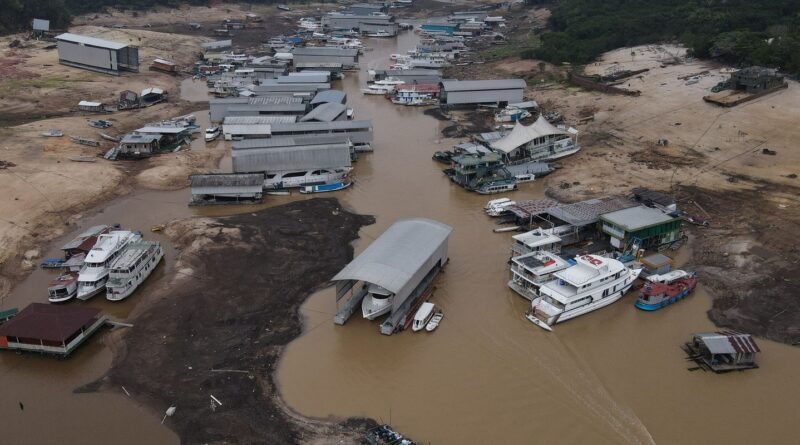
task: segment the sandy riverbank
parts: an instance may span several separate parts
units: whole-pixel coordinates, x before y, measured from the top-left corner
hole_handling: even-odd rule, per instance
[[[301,334],[301,322],[298,308],[312,292],[327,281],[354,256],[352,242],[362,226],[374,222],[373,218],[349,213],[334,199],[312,199],[284,205],[253,213],[215,218],[194,218],[171,222],[165,231],[180,253],[170,282],[142,300],[133,315],[135,328],[120,333],[123,346],[115,355],[113,366],[108,375],[94,386],[117,392],[124,387],[150,406],[178,406],[178,412],[168,423],[186,443],[354,443],[371,421],[352,419],[343,422],[317,421],[293,414],[279,399],[273,374],[284,346]],[[210,410],[210,394],[220,400],[224,405],[215,411]]]

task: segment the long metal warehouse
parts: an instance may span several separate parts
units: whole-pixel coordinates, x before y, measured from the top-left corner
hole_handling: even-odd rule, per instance
[[[459,105],[498,104],[502,105],[523,102],[523,93],[527,83],[522,79],[502,79],[500,80],[472,80],[468,81],[446,80],[440,83],[441,87],[440,100],[443,105]]]
[[[336,315],[334,321],[338,324],[343,324],[366,296],[375,294],[385,298],[387,292],[391,307],[388,318],[381,328],[382,333],[391,334],[411,308],[415,300],[421,295],[448,260],[448,240],[453,228],[436,221],[422,218],[399,219],[332,279],[336,284],[336,297],[337,303],[349,293],[351,297]],[[360,288],[355,288],[359,282],[363,283]]]
[[[299,47],[292,50],[294,64],[303,63],[340,63],[345,67],[354,67],[358,62],[358,49],[350,49],[331,47]]]
[[[138,48],[121,43],[70,33],[65,33],[56,37],[59,59],[59,63],[66,65],[109,74],[119,75],[121,71],[139,72],[139,61]]]
[[[237,173],[246,172],[264,172],[268,175],[284,172],[292,172],[319,169],[330,169],[351,167],[350,144],[329,144],[327,145],[257,148],[246,150],[231,150],[233,171]]]
[[[190,176],[192,204],[204,204],[225,202],[260,201],[262,197],[264,178],[264,173],[252,173],[248,174],[198,174]]]
[[[353,144],[357,146],[367,145],[371,145],[373,138],[373,132],[372,125],[370,120],[346,120],[344,121],[322,122],[300,122],[292,124],[273,124],[271,130],[273,136],[321,135],[322,134],[346,134]]]
[[[209,113],[211,122],[222,122],[229,114],[231,108],[234,107],[238,110],[243,106],[284,105],[301,105],[297,112],[287,113],[263,113],[266,114],[278,114],[289,115],[304,114],[305,110],[302,98],[289,95],[283,95],[279,96],[269,96],[246,98],[248,97],[220,98],[210,99],[209,104],[210,109]],[[257,115],[260,113],[252,113],[249,115]],[[244,114],[237,114],[241,116]]]

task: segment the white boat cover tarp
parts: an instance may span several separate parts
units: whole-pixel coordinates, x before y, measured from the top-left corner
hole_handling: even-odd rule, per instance
[[[566,132],[555,127],[540,115],[538,119],[530,126],[526,126],[518,122],[516,124],[510,133],[504,137],[492,143],[491,148],[501,151],[505,153],[510,153],[517,148],[526,144],[540,137],[566,134]]]

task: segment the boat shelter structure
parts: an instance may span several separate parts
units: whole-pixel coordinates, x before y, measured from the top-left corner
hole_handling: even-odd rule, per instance
[[[374,284],[393,293],[391,310],[388,317],[381,325],[381,334],[390,335],[400,328],[416,303],[448,260],[448,241],[453,229],[446,225],[430,219],[420,218],[410,218],[397,221],[332,279],[336,284],[336,297],[337,305],[342,298],[351,295],[334,317],[335,324],[343,325],[358,307],[366,294],[369,285]],[[358,282],[363,284],[357,287]]]
[[[482,104],[495,104],[499,106],[504,106],[511,103],[523,102],[523,93],[526,86],[525,79],[498,79],[496,80],[469,80],[465,81],[453,80],[445,80],[440,83],[440,101],[442,105],[453,106],[476,106]]]
[[[755,355],[761,351],[751,335],[734,331],[722,331],[724,332],[703,333],[694,334],[691,341],[684,345],[685,352],[703,369],[709,369],[717,373],[722,373],[731,371],[758,368],[755,362]]]
[[[65,33],[56,36],[59,60],[61,64],[98,72],[117,75],[124,71],[139,72],[139,56],[137,47],[122,43],[70,33]]]
[[[67,356],[71,353],[109,320],[99,309],[87,307],[54,305],[38,303],[32,303],[0,327],[0,349],[35,352],[60,356]]]
[[[88,228],[70,241],[61,247],[61,249],[64,253],[65,258],[68,259],[75,255],[84,254],[88,254],[91,249],[97,241],[99,235],[107,233],[112,229],[106,225],[97,225]]]
[[[524,125],[517,121],[510,133],[489,145],[492,149],[503,156],[506,163],[511,164],[533,160],[548,160],[555,159],[569,153],[577,151],[577,134],[572,134],[553,125],[540,115],[534,123],[528,126]]]
[[[261,202],[263,194],[264,173],[248,173],[246,174],[198,174],[189,176],[192,199],[189,205],[225,204],[232,203],[236,204]]]

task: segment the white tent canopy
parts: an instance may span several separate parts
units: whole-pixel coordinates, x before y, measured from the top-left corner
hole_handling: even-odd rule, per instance
[[[507,154],[524,145],[540,137],[568,134],[566,132],[554,126],[541,116],[530,126],[526,126],[518,122],[509,134],[491,144],[491,148],[501,151]]]

